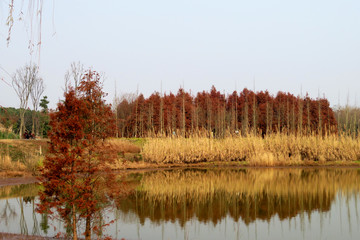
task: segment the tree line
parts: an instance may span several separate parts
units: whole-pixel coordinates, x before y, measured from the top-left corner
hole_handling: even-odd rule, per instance
[[[5,128],[5,133],[10,129],[19,134],[19,138],[32,138],[36,136],[46,136],[48,119],[47,115],[48,109],[48,103],[47,96],[45,96],[41,99],[45,89],[45,85],[43,80],[39,74],[39,68],[37,65],[30,63],[16,70],[12,77],[12,86],[19,99],[19,109],[6,108],[0,107],[0,122]],[[30,102],[32,105],[32,110],[29,109]],[[30,114],[31,116],[31,122],[28,121]],[[41,107],[42,111],[39,111],[39,107]]]
[[[38,115],[36,114],[40,105],[40,100],[43,93],[45,89],[45,85],[43,79],[39,75],[39,67],[31,63],[18,69],[15,73],[12,78],[12,84],[13,88],[17,95],[19,99],[20,104],[19,111],[20,118],[19,137],[22,138],[27,134],[25,126],[25,113],[29,103],[31,99],[33,109],[32,116],[32,126],[31,130],[33,134],[38,136],[40,127]],[[42,103],[45,104],[48,100],[43,99]]]
[[[213,86],[210,91],[199,92],[194,95],[180,88],[176,94],[171,93],[165,94],[155,92],[145,99],[144,95],[127,94],[115,99],[114,108],[116,123],[116,135],[122,137],[170,136],[189,136],[195,134],[204,136],[223,137],[230,135],[265,134],[280,132],[299,134],[328,133],[334,133],[338,131],[335,115],[326,97],[313,99],[307,95],[303,97],[283,92],[279,92],[274,96],[267,91],[254,92],[246,88],[239,92],[235,91],[231,94],[222,93]]]
[[[32,110],[28,109],[25,110],[24,118],[24,122],[25,132],[29,133],[34,133],[34,136],[38,137],[47,138],[47,133],[49,129],[49,119],[47,105],[48,103],[47,96],[45,96],[41,99],[40,108],[42,108],[37,111]],[[10,139],[14,139],[19,138],[20,126],[20,109],[9,107],[0,107],[0,139],[4,138]],[[35,130],[32,129],[34,125]],[[33,125],[33,119],[35,120]],[[33,117],[35,114],[35,119]]]
[[[235,135],[259,134],[263,135],[273,133],[320,134],[348,131],[358,132],[359,127],[358,120],[360,116],[350,113],[349,108],[339,108],[335,114],[326,97],[313,99],[308,96],[296,96],[290,93],[278,92],[275,96],[266,91],[260,91],[256,92],[245,88],[240,92],[236,91],[230,94],[221,93],[213,86],[210,91],[204,91],[194,94],[181,88],[175,93],[164,93],[155,92],[146,98],[143,94],[125,94],[119,97],[115,96],[113,111],[116,124],[113,135],[117,137],[177,136],[185,136],[196,135],[212,137],[223,137]],[[48,119],[47,114],[47,106],[48,102],[46,96],[40,100],[45,87],[42,79],[39,75],[37,66],[30,64],[18,70],[13,76],[12,85],[20,100],[20,107],[17,111],[18,117],[8,117],[3,107],[1,112],[3,125],[8,125],[8,121],[16,121],[13,130],[22,138],[26,129],[38,136],[46,136]],[[69,86],[73,86],[76,92],[79,83],[84,75],[84,66],[79,62],[73,62],[65,75],[65,93]],[[27,110],[31,99],[33,110]],[[43,109],[38,111],[39,105]],[[31,120],[28,119],[31,111]]]
[[[360,130],[360,108],[359,108],[355,106],[349,106],[349,104],[345,105],[347,106],[340,107],[342,106],[337,106],[335,110],[335,116],[338,124],[338,128],[340,132],[344,132],[346,134],[354,137],[359,136]]]

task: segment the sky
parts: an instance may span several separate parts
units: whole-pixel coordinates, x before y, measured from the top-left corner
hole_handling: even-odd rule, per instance
[[[147,96],[156,91],[171,92],[176,93],[180,86],[193,93],[204,90],[209,91],[213,84],[218,90],[227,94],[246,87],[255,91],[267,90],[274,95],[279,91],[289,92],[298,95],[308,94],[312,97],[324,96],[329,99],[331,106],[348,104],[360,106],[360,1],[356,0],[254,0],[250,1],[234,0],[101,0],[45,0],[43,7],[40,54],[29,54],[28,43],[31,36],[30,19],[27,7],[23,7],[24,21],[16,21],[11,34],[11,41],[8,47],[6,41],[8,28],[6,26],[9,0],[0,0],[0,78],[11,84],[11,77],[15,71],[31,61],[40,64],[40,74],[46,85],[45,95],[50,99],[50,108],[55,108],[58,101],[63,98],[65,72],[70,68],[71,62],[80,61],[84,66],[105,74],[104,91],[108,93],[107,102],[112,103],[116,89],[117,95],[140,92]],[[3,81],[0,81],[0,105],[4,107],[19,107],[19,101],[15,91]],[[22,0],[15,0],[15,17],[18,18]]]

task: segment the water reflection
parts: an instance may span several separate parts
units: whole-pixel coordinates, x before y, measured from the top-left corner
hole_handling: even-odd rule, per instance
[[[0,200],[1,198],[0,218],[6,228],[12,226],[14,220],[17,219],[18,221],[18,225],[21,234],[28,235],[40,235],[40,230],[36,212],[35,210],[36,206],[35,199],[38,193],[38,187],[34,184],[29,184],[27,185],[9,186],[0,188]],[[32,226],[27,225],[26,215],[28,217],[32,216]],[[26,205],[30,206],[30,210],[31,214],[25,212]],[[31,232],[28,231],[30,227],[32,228]]]
[[[100,217],[116,221],[106,229],[106,233],[115,238],[144,239],[215,239],[223,238],[234,239],[309,239],[335,239],[339,238],[356,239],[360,237],[358,208],[360,187],[360,171],[356,169],[249,169],[233,170],[229,169],[215,170],[194,169],[147,172],[127,175],[126,195],[112,196],[114,208],[108,206],[101,211]],[[36,196],[37,191],[34,185],[0,188],[0,231],[49,236],[53,236],[63,227],[61,223],[50,219],[45,215],[35,214],[34,207],[37,201]],[[17,230],[11,229],[13,225],[19,226]]]

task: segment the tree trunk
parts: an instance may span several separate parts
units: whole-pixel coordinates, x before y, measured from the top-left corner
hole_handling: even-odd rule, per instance
[[[183,92],[182,99],[182,118],[181,116],[182,120],[182,136],[185,137],[186,128],[185,115],[185,96]]]
[[[72,208],[73,219],[72,223],[73,227],[72,225],[73,229],[73,240],[77,240],[78,239],[77,236],[76,221],[76,215],[75,206],[73,203]]]
[[[32,134],[36,134],[35,127],[35,114],[36,114],[35,110],[33,110],[32,115]]]
[[[89,216],[87,216],[86,219],[85,235],[85,240],[91,240],[91,227],[90,225],[91,221],[91,217]]]
[[[19,134],[19,138],[22,139],[24,134],[25,128],[24,117],[25,113],[25,109],[20,109],[20,125]]]

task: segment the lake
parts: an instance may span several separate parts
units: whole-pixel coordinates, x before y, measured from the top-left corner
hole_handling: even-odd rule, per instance
[[[246,239],[360,239],[359,209],[360,189],[360,170],[353,168],[256,168],[234,169],[225,168],[223,169],[174,169],[132,173],[122,176],[125,181],[124,187],[126,193],[114,199],[102,209],[97,220],[103,223],[115,221],[105,228],[104,233],[116,239]],[[0,232],[48,236],[53,236],[59,232],[66,232],[63,222],[35,212],[38,201],[38,186],[34,184],[27,185],[0,187]]]

